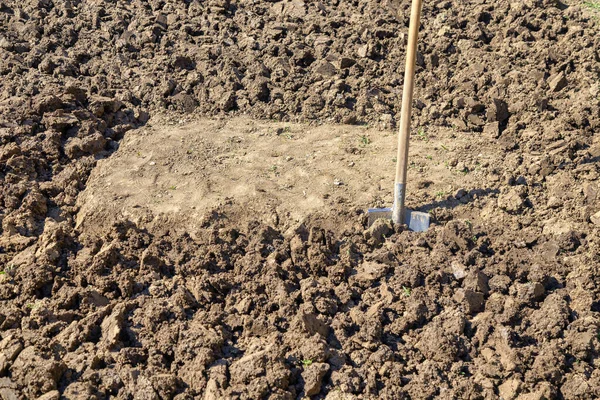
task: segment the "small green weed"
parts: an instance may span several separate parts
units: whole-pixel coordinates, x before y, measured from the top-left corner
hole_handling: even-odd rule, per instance
[[[177,187],[176,185],[172,185],[174,186],[170,186],[169,189],[170,190],[174,191],[175,189],[176,191]]]
[[[360,137],[360,141],[361,145],[365,146],[370,144],[371,142],[370,138],[369,137],[365,135],[361,135]]]
[[[585,6],[595,11],[600,12],[600,0],[589,0],[583,2],[584,6]]]
[[[42,303],[38,301],[34,302],[36,303],[28,303],[24,306],[28,309],[33,311],[39,309],[42,305]]]
[[[409,288],[404,286],[402,286],[403,295],[406,297],[410,297],[410,296],[412,292],[413,291]]]
[[[420,140],[427,142],[429,141],[429,138],[424,129],[424,128],[421,127],[417,129],[417,134]]]
[[[307,366],[308,366],[312,365],[313,361],[314,360],[308,359],[304,359],[306,360],[302,360],[302,365],[306,367]]]
[[[436,194],[437,199],[438,198],[442,198],[448,195],[447,194],[445,191],[440,191],[436,192]]]
[[[289,140],[293,138],[292,134],[291,133],[291,127],[287,126],[285,126],[280,132],[283,137]]]
[[[429,160],[433,160],[433,156],[429,155],[428,154],[425,158]]]
[[[446,146],[442,144],[441,147],[443,150],[448,151],[450,150],[446,147]]]

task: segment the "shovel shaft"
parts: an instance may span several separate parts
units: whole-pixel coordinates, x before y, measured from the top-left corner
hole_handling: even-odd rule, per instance
[[[409,30],[403,93],[401,111],[400,127],[398,134],[398,146],[397,161],[394,194],[394,204],[392,218],[394,223],[402,223],[404,220],[405,208],[405,194],[407,179],[407,172],[412,101],[413,99],[414,81],[418,34],[420,23],[422,4],[422,0],[413,0],[412,5]]]

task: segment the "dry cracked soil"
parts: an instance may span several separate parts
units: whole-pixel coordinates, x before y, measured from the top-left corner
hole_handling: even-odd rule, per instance
[[[366,227],[366,207],[390,205],[394,136],[403,84],[403,64],[410,5],[408,0],[301,1],[213,0],[0,0],[0,399],[434,399],[592,399],[600,396],[600,3],[596,0],[467,0],[425,1],[417,63],[408,205],[431,213],[435,224],[425,233],[415,233],[382,221]]]

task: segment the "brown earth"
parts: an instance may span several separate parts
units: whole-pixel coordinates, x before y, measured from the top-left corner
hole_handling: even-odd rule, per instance
[[[367,230],[364,208],[390,204],[393,131],[400,102],[409,1],[200,1],[0,0],[0,399],[205,398],[421,398],[586,399],[600,397],[600,229],[600,40],[597,1],[425,1],[417,76],[409,206],[433,213],[436,224],[422,235],[380,223]],[[329,122],[367,126],[323,125]]]

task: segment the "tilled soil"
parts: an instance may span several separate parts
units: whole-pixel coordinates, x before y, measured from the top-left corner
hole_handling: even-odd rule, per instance
[[[445,126],[494,143],[506,154],[502,164],[477,165],[478,141],[449,156],[447,166],[467,174],[480,168],[488,175],[489,202],[468,202],[482,193],[453,193],[433,211],[438,224],[425,234],[414,234],[381,223],[367,230],[363,210],[344,203],[336,213],[310,215],[292,230],[253,220],[252,216],[215,208],[195,237],[165,230],[150,231],[125,220],[86,236],[74,228],[78,197],[97,161],[113,153],[128,130],[147,124],[149,117],[168,112],[226,116],[238,114],[288,121],[366,123],[386,129],[393,128],[399,109],[409,1],[150,1],[114,2],[104,1],[0,0],[0,399],[173,398],[405,398],[587,399],[599,397],[600,189],[598,183],[600,155],[600,41],[597,2],[509,1],[425,2],[417,76],[415,136],[425,140],[428,126]],[[465,202],[482,220],[457,218],[452,204]]]

